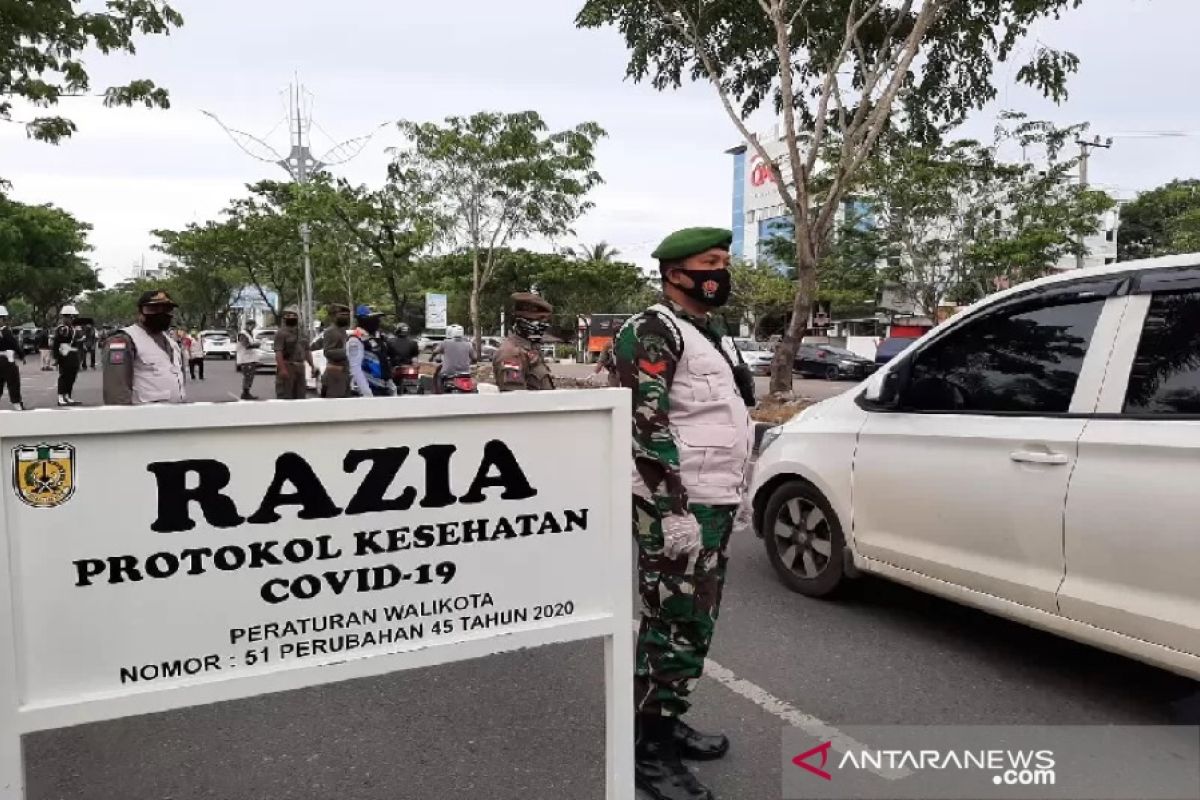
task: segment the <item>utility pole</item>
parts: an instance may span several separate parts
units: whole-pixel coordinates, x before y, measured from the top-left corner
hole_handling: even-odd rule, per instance
[[[286,156],[279,153],[262,139],[227,126],[212,112],[201,111],[216,122],[244,152],[256,159],[282,167],[296,184],[306,185],[314,174],[329,166],[336,166],[347,162],[361,153],[380,126],[370,133],[338,144],[319,159],[314,158],[310,147],[312,122],[311,104],[306,105],[305,98],[311,97],[297,79],[288,89],[287,117],[289,126],[289,150]],[[298,227],[302,246],[304,282],[301,317],[301,324],[310,338],[316,321],[311,256],[311,230],[306,221]]]
[[[1103,141],[1098,134],[1091,142],[1077,136],[1076,143],[1080,148],[1079,185],[1081,189],[1086,189],[1088,185],[1088,168],[1091,149],[1095,148],[1110,149],[1114,140],[1110,137]],[[1079,239],[1080,252],[1076,255],[1076,264],[1078,269],[1082,269],[1084,265],[1084,236],[1081,232]]]

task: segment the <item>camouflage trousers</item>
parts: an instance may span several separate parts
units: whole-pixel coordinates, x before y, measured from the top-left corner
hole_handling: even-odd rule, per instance
[[[702,673],[718,616],[728,560],[727,552],[736,506],[691,505],[690,510],[700,523],[702,530],[702,548],[693,564],[688,558],[668,559],[662,554],[663,540],[660,514],[652,503],[635,495],[633,499],[633,533],[637,543],[641,617],[637,643],[634,683],[636,713],[677,717],[688,711],[691,691]]]

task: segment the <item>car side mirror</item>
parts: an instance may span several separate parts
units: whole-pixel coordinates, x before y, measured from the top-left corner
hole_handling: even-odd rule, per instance
[[[911,370],[910,359],[904,359],[886,366],[886,368],[875,373],[868,381],[862,399],[880,408],[895,408],[899,406],[901,396],[907,383]]]

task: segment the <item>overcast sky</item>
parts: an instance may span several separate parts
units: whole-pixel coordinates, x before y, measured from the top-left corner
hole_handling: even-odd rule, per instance
[[[76,137],[59,147],[25,141],[19,125],[0,128],[0,174],[12,181],[17,200],[58,204],[93,225],[94,260],[109,285],[127,276],[143,255],[149,265],[160,260],[148,231],[212,218],[248,182],[284,173],[244,155],[200,109],[215,111],[230,125],[266,138],[280,151],[288,146],[282,93],[296,72],[315,98],[314,151],[319,157],[338,141],[358,136],[391,119],[434,120],[481,110],[538,110],[555,129],[594,119],[610,134],[600,147],[598,166],[606,182],[593,196],[597,207],[576,226],[580,242],[609,241],[629,259],[644,264],[659,237],[680,226],[730,223],[731,168],[725,150],[739,140],[711,90],[704,84],[662,94],[623,80],[626,52],[616,30],[580,31],[572,23],[581,0],[472,0],[443,3],[421,0],[174,0],[187,24],[170,37],[141,40],[138,57],[93,57],[89,63],[97,88],[148,75],[172,91],[170,111],[105,110],[92,100],[65,100],[61,110],[80,125]],[[1198,0],[1085,0],[1082,8],[1038,27],[1036,40],[1076,52],[1083,62],[1067,103],[1057,107],[1011,84],[1012,68],[1001,66],[1001,100],[971,120],[967,133],[986,137],[999,107],[1012,107],[1059,123],[1090,122],[1095,133],[1116,136],[1115,146],[1092,159],[1092,181],[1125,197],[1175,177],[1200,176],[1200,135],[1182,138],[1122,137],[1147,131],[1200,132],[1200,64],[1194,54],[1200,16]],[[382,183],[389,147],[400,143],[395,129],[379,132],[359,158],[333,171],[357,182]]]

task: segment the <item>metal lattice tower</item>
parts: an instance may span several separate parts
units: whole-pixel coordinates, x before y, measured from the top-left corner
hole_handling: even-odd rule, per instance
[[[338,143],[318,159],[312,156],[311,133],[313,125],[312,96],[297,79],[288,88],[287,110],[286,115],[289,131],[289,148],[286,155],[281,154],[264,139],[228,126],[213,112],[201,110],[219,125],[241,150],[256,160],[274,164],[284,169],[295,183],[306,184],[312,176],[327,167],[346,163],[359,155],[383,124],[367,134]],[[315,317],[310,249],[310,230],[307,223],[302,223],[299,229],[303,251],[304,291],[302,303],[302,324],[306,333],[311,334]]]

